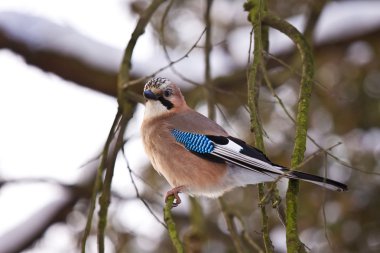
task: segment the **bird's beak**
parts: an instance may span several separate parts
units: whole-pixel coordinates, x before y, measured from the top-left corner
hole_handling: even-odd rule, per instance
[[[154,100],[158,100],[158,96],[150,90],[145,90],[143,93],[144,97],[148,99]]]

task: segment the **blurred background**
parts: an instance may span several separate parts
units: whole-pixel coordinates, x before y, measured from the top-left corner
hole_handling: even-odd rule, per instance
[[[107,0],[54,1],[1,0],[0,8],[0,252],[78,252],[81,235],[85,224],[89,199],[100,153],[117,110],[116,93],[116,77],[123,52],[141,12],[150,1]],[[380,1],[332,1],[268,0],[269,10],[290,22],[302,31],[310,24],[316,65],[316,74],[310,112],[309,134],[320,146],[327,148],[336,145],[330,152],[338,159],[320,153],[303,167],[303,171],[323,175],[348,184],[350,191],[343,193],[330,192],[306,183],[300,184],[299,227],[301,240],[314,252],[380,252],[380,246],[380,123]],[[184,1],[178,0],[165,2],[153,17],[144,35],[139,39],[133,55],[132,75],[134,79],[149,75],[182,57],[188,56],[158,74],[181,85],[190,106],[207,115],[204,87],[204,37],[197,43],[205,27],[204,18],[206,0]],[[251,28],[243,8],[244,1],[218,0],[213,3],[211,15],[212,35],[211,74],[216,90],[217,121],[227,129],[231,135],[249,140],[249,116],[246,103],[246,74]],[[107,252],[174,252],[166,231],[137,197],[125,159],[121,154],[116,164],[106,241]],[[142,147],[139,131],[144,105],[138,105],[126,133],[125,153],[140,195],[146,200],[158,218],[162,220],[163,196],[170,186],[151,167]],[[295,116],[299,84],[299,61],[291,42],[279,33],[271,30],[268,71],[275,90],[291,114]],[[276,163],[289,166],[295,126],[264,84],[260,96],[261,117],[266,134],[265,143],[268,156]],[[218,201],[200,198],[204,219],[204,235],[199,241],[202,252],[234,252]],[[256,186],[252,186],[226,193],[225,199],[230,208],[239,213],[256,243],[261,246],[261,229]],[[274,210],[270,210],[270,234],[277,252],[286,252],[285,229]],[[181,236],[186,236],[191,228],[189,199],[183,196],[184,203],[173,211]],[[96,252],[96,225],[87,244],[87,252]],[[306,156],[312,155],[320,149],[308,140]],[[286,181],[278,185],[282,197],[286,189]],[[137,84],[132,89],[141,95],[143,84]],[[318,17],[314,25],[311,21],[314,16]]]

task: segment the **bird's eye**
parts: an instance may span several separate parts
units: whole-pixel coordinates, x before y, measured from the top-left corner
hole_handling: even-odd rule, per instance
[[[169,97],[171,95],[171,91],[170,90],[166,90],[165,89],[164,94],[165,97]]]

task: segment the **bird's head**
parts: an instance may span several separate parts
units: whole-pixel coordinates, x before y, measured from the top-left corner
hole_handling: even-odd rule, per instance
[[[146,99],[145,117],[150,117],[159,116],[171,112],[179,111],[187,107],[186,103],[182,94],[179,88],[173,83],[169,80],[165,78],[158,77],[152,79],[145,84],[144,90],[143,94]]]

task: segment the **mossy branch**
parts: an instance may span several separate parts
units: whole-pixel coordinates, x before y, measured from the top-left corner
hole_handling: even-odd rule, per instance
[[[314,72],[314,65],[312,52],[304,36],[294,27],[287,22],[273,15],[266,15],[263,19],[264,24],[266,24],[278,30],[288,36],[295,44],[300,54],[302,63],[302,70],[301,85],[298,106],[298,111],[296,121],[296,127],[295,142],[291,162],[291,167],[294,168],[298,166],[303,160],[306,147],[309,103],[311,95]],[[305,252],[304,246],[300,241],[298,236],[297,219],[297,207],[298,209],[297,197],[299,189],[298,181],[294,180],[290,180],[286,196],[286,225],[287,247],[288,252]]]
[[[89,212],[88,210],[87,220],[84,232],[82,237],[81,244],[81,249],[82,253],[85,253],[87,239],[91,231],[93,215],[95,209],[97,196],[99,191],[101,191],[103,182],[102,181],[102,176],[105,169],[110,146],[114,136],[114,132],[115,132],[122,114],[118,111],[116,115],[105,144],[101,156],[101,160],[97,170],[97,175],[94,184],[90,201]]]
[[[262,79],[262,75],[260,66],[265,64],[262,54],[264,50],[267,51],[269,43],[268,36],[268,28],[262,26],[262,18],[265,14],[267,10],[266,2],[261,0],[249,0],[244,4],[245,10],[249,12],[248,18],[252,24],[254,32],[254,39],[253,61],[249,68],[248,77],[248,106],[250,110],[251,130],[254,134],[255,138],[255,144],[257,148],[265,152],[263,136],[263,131],[260,120],[258,107],[259,89]],[[264,243],[266,252],[274,252],[274,248],[269,235],[269,231],[268,216],[266,210],[265,204],[261,204],[260,208],[262,219],[262,230]],[[258,197],[260,201],[265,195],[264,184],[258,184]]]
[[[98,193],[101,189],[101,195],[99,199],[100,208],[99,212],[98,235],[98,252],[103,253],[105,249],[104,245],[105,229],[106,231],[108,209],[111,199],[111,187],[115,163],[117,156],[124,143],[123,138],[125,130],[129,121],[132,118],[136,103],[132,101],[141,101],[141,99],[127,89],[129,80],[129,75],[133,51],[139,37],[144,33],[146,25],[147,25],[152,15],[164,0],[154,0],[142,14],[139,20],[128,44],[126,48],[119,72],[117,86],[118,102],[119,108],[102,153],[102,157],[93,191],[87,222],[82,241],[82,252],[85,252],[87,238],[90,232],[94,209]],[[110,146],[115,139],[115,146],[110,154]],[[106,172],[104,182],[101,180],[105,169]]]
[[[206,27],[205,40],[205,46],[204,50],[205,54],[205,85],[207,89],[207,98],[208,116],[209,118],[214,120],[215,118],[215,99],[211,76],[211,62],[210,62],[212,47],[212,24],[210,15],[213,2],[213,0],[207,0],[206,10],[205,13],[204,18]]]
[[[128,116],[125,114],[122,117],[119,125],[119,129],[116,134],[116,140],[115,147],[108,160],[106,167],[106,172],[101,193],[99,200],[100,209],[98,215],[99,215],[98,228],[97,239],[98,237],[98,252],[100,253],[105,252],[105,247],[104,243],[105,233],[107,222],[108,207],[109,207],[111,200],[111,187],[115,164],[117,156],[124,144],[123,138],[126,127],[133,113],[133,109]]]
[[[151,3],[141,15],[132,34],[128,44],[125,50],[124,55],[119,70],[117,85],[118,93],[118,99],[119,105],[122,104],[125,98],[125,93],[128,93],[127,89],[130,77],[129,72],[131,66],[131,62],[133,51],[139,37],[145,32],[145,28],[149,22],[151,18],[154,13],[158,8],[166,0],[153,0]]]
[[[177,232],[175,223],[172,216],[171,209],[173,205],[174,197],[174,195],[172,195],[167,198],[163,212],[164,212],[164,220],[167,226],[169,233],[170,238],[177,252],[178,253],[183,253],[184,249],[182,243],[179,238],[178,232]]]

